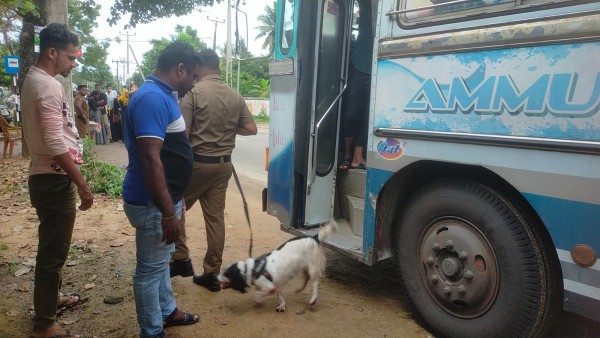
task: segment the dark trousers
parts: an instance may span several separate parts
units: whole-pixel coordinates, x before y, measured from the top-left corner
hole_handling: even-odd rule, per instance
[[[344,117],[344,129],[345,137],[350,137],[354,138],[355,146],[359,146],[366,147],[367,145],[369,114],[370,83],[371,75],[358,70],[352,65],[350,65],[348,81],[348,87],[346,97],[347,101],[345,105]]]
[[[34,281],[34,304],[35,314],[33,320],[33,331],[43,330],[53,325],[56,321],[57,307],[62,277],[62,270],[69,252],[76,213],[76,199],[77,193],[76,186],[67,175],[49,174],[29,176],[29,182],[30,200],[37,213],[40,222],[38,230],[39,239]]]

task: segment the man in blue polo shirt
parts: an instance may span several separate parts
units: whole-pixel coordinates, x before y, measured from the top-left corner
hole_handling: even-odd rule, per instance
[[[174,242],[178,236],[181,216],[185,211],[182,201],[182,195],[192,173],[193,155],[185,130],[185,123],[178,106],[178,99],[184,95],[193,87],[199,76],[199,57],[192,47],[182,42],[174,42],[159,55],[155,74],[149,77],[130,100],[126,117],[124,141],[129,155],[129,164],[123,186],[124,209],[130,223],[136,230],[136,266],[133,278],[133,285],[137,316],[140,327],[140,337],[165,337],[164,327],[192,324],[199,321],[199,315],[178,310],[170,279],[168,264],[174,249]]]

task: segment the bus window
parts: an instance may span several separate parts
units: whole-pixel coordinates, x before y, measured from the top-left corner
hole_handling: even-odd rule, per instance
[[[521,7],[526,8],[533,6],[572,2],[577,0],[524,0],[520,1],[510,0],[399,0],[399,7],[403,15],[400,16],[400,20],[408,25],[422,21],[437,21],[465,16],[466,15],[486,14],[492,12],[497,12],[518,9]]]
[[[285,0],[284,5],[282,11],[281,30],[282,34],[281,34],[279,43],[282,54],[287,54],[289,53],[292,42],[294,26],[294,8],[295,4],[294,0]]]

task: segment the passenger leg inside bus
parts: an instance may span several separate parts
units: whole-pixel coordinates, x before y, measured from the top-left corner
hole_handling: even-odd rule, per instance
[[[366,161],[365,161],[363,153],[364,149],[362,146],[356,146],[355,145],[353,158],[350,167],[352,169],[366,169]]]
[[[351,149],[353,144],[353,137],[345,137],[344,142],[344,157],[343,161],[339,164],[339,169],[344,170],[346,170],[350,168],[352,157]]]

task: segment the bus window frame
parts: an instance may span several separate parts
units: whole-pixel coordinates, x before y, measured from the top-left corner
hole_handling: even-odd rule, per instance
[[[278,25],[276,22],[275,39],[275,55],[277,59],[295,56],[296,52],[297,19],[297,9],[300,0],[292,0],[291,3],[293,3],[292,26],[292,35],[290,41],[285,40],[288,42],[288,46],[284,48],[283,43],[285,36],[284,24],[287,22],[284,19],[286,15],[286,5],[287,0],[281,0],[277,2],[277,7],[276,12],[281,14],[281,19]]]
[[[406,30],[411,29],[420,28],[424,26],[433,26],[468,20],[471,21],[489,17],[509,15],[519,12],[525,12],[545,10],[551,8],[565,7],[592,3],[595,1],[589,0],[513,0],[507,2],[457,10],[443,13],[411,18],[407,18],[407,13],[389,14],[395,17],[395,21],[399,27]],[[403,10],[407,9],[407,2],[411,0],[397,0],[395,10]],[[451,2],[457,0],[447,0]]]

